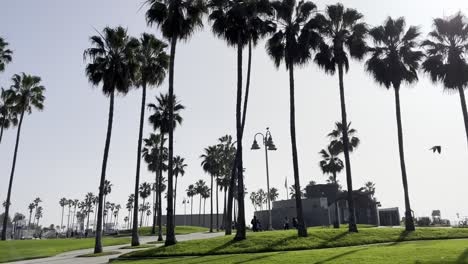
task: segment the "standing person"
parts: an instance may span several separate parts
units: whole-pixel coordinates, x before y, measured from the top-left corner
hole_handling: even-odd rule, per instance
[[[297,218],[294,217],[292,221],[293,226],[296,230],[298,226],[298,223]]]
[[[284,226],[284,230],[289,230],[289,222],[288,217],[285,217]]]
[[[251,221],[252,227],[253,232],[257,232],[258,230],[258,221],[255,215]]]

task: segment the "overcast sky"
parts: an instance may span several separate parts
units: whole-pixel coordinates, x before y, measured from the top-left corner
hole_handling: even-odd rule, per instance
[[[160,36],[159,30],[146,26],[144,14],[147,8],[142,1],[114,0],[83,0],[79,1],[47,0],[2,0],[0,4],[0,35],[9,42],[14,53],[12,62],[0,76],[0,86],[9,87],[11,75],[21,72],[41,76],[47,91],[44,111],[27,116],[24,121],[13,188],[11,213],[21,212],[27,215],[27,205],[36,197],[42,197],[44,210],[43,224],[60,224],[60,208],[58,202],[61,197],[83,199],[86,192],[97,193],[107,124],[108,100],[102,93],[100,87],[94,88],[88,83],[84,71],[83,51],[90,46],[89,37],[106,26],[125,26],[133,37],[147,31]],[[444,218],[454,219],[456,214],[468,215],[468,209],[464,203],[468,181],[468,151],[458,94],[444,92],[421,74],[419,83],[410,87],[402,87],[401,102],[410,198],[416,216],[430,215],[432,209],[440,209]],[[182,212],[183,189],[199,179],[210,180],[200,167],[202,149],[226,134],[235,135],[236,51],[212,35],[209,22],[187,42],[178,44],[175,65],[175,92],[186,108],[182,113],[185,122],[175,132],[175,154],[185,157],[188,165],[185,176],[179,180],[178,213]],[[378,86],[364,71],[363,63],[354,62],[344,79],[349,119],[357,130],[362,143],[351,156],[354,187],[358,188],[369,180],[376,183],[376,195],[384,207],[404,207],[398,151],[395,114],[394,93]],[[254,49],[251,92],[244,141],[245,184],[249,192],[266,187],[264,152],[249,150],[254,134],[270,127],[278,151],[270,153],[270,185],[279,189],[281,200],[286,196],[284,181],[287,176],[289,185],[293,183],[289,125],[289,92],[288,75],[284,68],[276,69],[266,53],[264,40]],[[312,63],[296,72],[296,124],[301,185],[305,186],[309,181],[324,182],[326,178],[319,169],[319,151],[327,145],[326,135],[340,118],[338,77],[326,75]],[[141,91],[135,90],[116,99],[113,131],[108,164],[107,178],[114,184],[108,200],[124,205],[134,186]],[[429,1],[419,0],[377,1],[373,0],[342,1],[345,6],[354,7],[364,14],[366,22],[371,25],[381,24],[387,16],[406,16],[407,24],[420,26],[425,37],[431,28],[433,18],[451,14],[460,10],[468,14],[468,2],[464,0]],[[0,146],[0,200],[5,201],[14,147],[16,129],[7,130]],[[148,101],[153,103],[155,94],[168,91],[166,82],[160,87],[149,91]],[[142,181],[154,181],[154,176],[142,165]],[[437,155],[427,150],[434,145],[442,145],[442,155]],[[247,196],[246,201],[247,218],[252,216],[253,208]],[[320,10],[336,1],[317,1]],[[150,126],[145,124],[144,136],[151,132]],[[344,183],[346,178],[343,172],[338,179]]]

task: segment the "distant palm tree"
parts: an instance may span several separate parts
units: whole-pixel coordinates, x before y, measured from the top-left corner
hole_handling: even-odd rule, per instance
[[[64,208],[68,203],[68,199],[66,199],[65,197],[60,199],[59,204],[62,209],[61,217],[61,221],[60,230],[64,229],[63,228],[63,220],[64,212]]]
[[[144,206],[146,198],[148,198],[151,194],[151,184],[144,182],[139,187],[139,196],[143,199],[142,203]],[[142,226],[143,222],[143,212],[146,210],[141,210],[140,223],[140,227]]]
[[[189,165],[185,164],[185,159],[179,156],[175,156],[174,158],[173,165],[174,166],[173,171],[175,179],[174,190],[174,215],[176,215],[176,204],[177,186],[177,180],[179,175],[182,177],[185,173],[185,168]],[[175,225],[175,216],[174,218],[174,227]]]
[[[219,160],[220,154],[220,150],[218,146],[214,145],[204,149],[204,153],[199,157],[203,159],[201,165],[204,171],[210,175],[210,183],[211,181],[210,188],[211,194],[209,195],[211,202],[210,225],[210,232],[213,232],[213,179],[218,176],[220,171]]]
[[[270,190],[269,197],[270,201],[274,202],[275,201],[278,199],[279,195],[278,189],[274,187],[270,188]]]
[[[344,152],[344,133],[345,129],[341,122],[336,122],[335,124],[335,128],[327,136],[331,139],[330,146],[332,149],[333,147],[333,151],[339,154]],[[359,145],[360,143],[360,139],[356,136],[357,130],[351,127],[351,122],[349,122],[347,127],[346,128],[348,140],[348,148],[349,152],[353,152]]]
[[[242,1],[238,0],[210,0],[208,5],[212,11],[209,16],[209,20],[213,21],[212,29],[215,35],[225,40],[229,46],[233,46],[237,48],[237,89],[236,112],[236,125],[237,153],[236,164],[239,175],[238,180],[238,188],[239,196],[243,197],[243,173],[242,146],[243,126],[244,128],[249,93],[252,49],[252,44],[256,44],[261,37],[274,30],[274,24],[265,19],[266,15],[272,15],[272,9],[268,1],[264,0]],[[248,70],[247,77],[246,90],[244,98],[244,114],[241,109],[242,101],[242,71],[243,49],[247,44],[249,48]],[[237,240],[241,240],[246,238],[244,203],[243,199],[239,200],[239,215],[237,232],[235,238]]]
[[[312,2],[302,1],[277,0],[271,3],[275,11],[274,20],[276,20],[277,27],[276,31],[273,35],[267,42],[266,47],[268,55],[272,58],[276,67],[279,68],[283,60],[287,68],[286,69],[289,73],[290,109],[290,129],[293,165],[296,195],[296,206],[298,225],[298,236],[303,237],[307,237],[307,231],[303,216],[302,200],[300,194],[300,180],[296,140],[295,103],[294,66],[304,65],[311,59],[311,50],[317,46],[320,39],[319,35],[305,26],[309,23],[309,19],[316,10],[316,6]]]
[[[13,94],[7,91],[2,88],[0,94],[0,142],[1,144],[4,129],[8,129],[12,126],[16,126],[18,122],[17,114],[14,110],[11,104],[12,104],[12,100],[11,95]]]
[[[45,96],[44,98],[45,87],[40,84],[42,78],[23,73],[21,74],[15,74],[12,78],[13,84],[9,90],[7,97],[11,98],[12,102],[13,111],[20,115],[17,132],[13,161],[8,188],[4,218],[1,240],[6,240],[7,222],[10,206],[12,185],[15,171],[22,124],[25,113],[31,114],[33,109],[42,110],[44,106]]]
[[[70,223],[71,209],[73,206],[73,201],[74,203],[73,199],[68,199],[67,202],[68,208],[67,225],[67,235],[68,237],[68,233],[70,228]]]
[[[139,41],[128,36],[126,31],[123,27],[112,28],[106,27],[101,34],[91,37],[90,39],[93,46],[84,52],[84,57],[92,60],[86,67],[86,73],[90,82],[95,86],[102,83],[103,87],[102,89],[105,95],[110,97],[108,123],[99,188],[99,198],[97,214],[98,214],[97,220],[96,239],[94,253],[102,253],[102,241],[101,243],[102,232],[104,184],[106,177],[106,172],[112,129],[114,106],[114,98],[116,91],[123,94],[127,93],[131,85],[138,67],[135,58],[135,52],[139,45]]]
[[[201,207],[202,195],[205,190],[206,182],[202,180],[198,180],[195,184],[195,191],[198,196],[199,194],[200,199],[199,208],[199,219],[198,224],[201,225]]]
[[[128,210],[129,214],[129,224],[128,228],[130,228],[132,225],[132,215],[131,213],[133,209],[134,199],[135,195],[133,193],[131,194],[130,194],[127,201],[126,208]]]
[[[32,213],[35,208],[36,208],[34,203],[30,203],[28,206],[29,214],[28,229],[30,228],[31,224]]]
[[[400,160],[400,164],[402,175],[405,198],[405,223],[406,231],[414,231],[415,227],[410,204],[404,155],[403,133],[401,117],[400,102],[400,87],[402,83],[412,84],[418,80],[417,71],[424,56],[423,52],[415,49],[418,47],[417,39],[420,35],[419,29],[415,26],[411,26],[405,31],[405,19],[402,17],[395,20],[389,17],[382,26],[372,28],[369,33],[374,42],[374,46],[370,49],[372,53],[371,57],[366,63],[366,70],[374,76],[375,81],[384,86],[388,89],[392,86],[395,93],[396,114]]]
[[[165,159],[161,158],[159,160],[159,178],[157,182],[162,186],[162,172],[165,168],[163,162],[164,160],[168,160],[169,157],[163,152],[165,151],[164,144],[166,140],[164,136],[169,133],[169,130],[174,130],[176,126],[182,124],[183,119],[180,113],[185,108],[177,99],[175,95],[172,96],[173,100],[172,103],[173,109],[172,114],[172,118],[170,118],[170,104],[169,95],[160,94],[160,95],[156,97],[156,103],[152,103],[148,104],[149,109],[155,112],[149,116],[149,121],[153,126],[153,130],[157,130],[159,129],[161,137],[160,145],[159,150],[160,152],[159,157],[166,157]],[[161,217],[158,216],[158,241],[162,241],[162,230]],[[161,210],[162,197],[161,196],[162,191],[159,191],[159,204],[158,215],[162,215]],[[173,120],[172,125],[170,121],[170,120]]]
[[[319,153],[322,159],[319,163],[321,169],[324,174],[331,174],[330,178],[332,184],[338,185],[337,177],[337,173],[341,172],[344,167],[342,160],[338,156],[340,151],[336,148],[334,144],[330,143],[327,147],[327,149],[322,149]],[[339,213],[337,200],[335,200],[335,220],[333,224],[335,228],[339,228],[340,222],[338,212]]]
[[[137,161],[134,193],[135,195],[134,217],[138,217],[138,190],[140,182],[140,168],[142,144],[143,128],[145,116],[146,94],[147,86],[159,86],[163,81],[166,75],[166,70],[168,66],[168,62],[169,58],[165,51],[167,45],[153,35],[145,33],[140,37],[140,45],[136,55],[139,66],[139,78],[137,82],[142,89],[142,98],[140,116],[140,120],[139,133],[137,145]],[[134,222],[132,230],[132,237],[131,246],[139,246],[138,230],[138,226],[136,222]]]
[[[209,187],[205,185],[201,193],[200,192],[201,199],[202,197],[204,201],[203,210],[203,215],[205,216],[206,212],[205,214],[206,203],[206,199],[210,198],[210,191],[212,195],[212,192]],[[203,221],[203,225],[205,224],[204,222],[205,218],[204,216]]]
[[[348,124],[347,118],[343,76],[344,78],[344,70],[348,71],[349,67],[349,57],[355,58],[359,60],[363,59],[367,49],[366,47],[365,38],[368,30],[366,24],[362,22],[363,15],[354,9],[346,8],[341,4],[327,6],[324,14],[317,14],[314,20],[317,27],[323,38],[323,42],[320,44],[319,51],[315,57],[315,62],[328,73],[334,74],[338,68],[341,107],[341,124]],[[351,167],[349,155],[349,147],[347,130],[343,131],[345,164],[347,179],[348,196],[349,218],[349,232],[358,232],[356,223],[354,202],[352,196],[352,184]]]
[[[175,107],[173,103],[175,102],[174,93],[174,65],[177,41],[180,40],[188,40],[195,30],[203,26],[202,19],[203,14],[207,11],[203,0],[180,0],[174,1],[152,0],[146,0],[150,7],[146,13],[146,17],[148,25],[156,24],[161,30],[164,37],[170,41],[169,87],[169,121],[168,173],[167,219],[166,245],[171,245],[176,243],[174,227],[173,200],[173,133],[174,115]]]
[[[193,184],[190,184],[186,190],[186,193],[187,195],[190,199],[190,225],[193,226],[193,196],[195,196],[197,194],[195,188]]]
[[[35,219],[37,220],[36,225],[39,229],[39,221],[43,216],[43,208],[44,207],[41,206],[37,207],[37,209],[35,213]]]
[[[113,184],[108,180],[105,180],[104,183],[103,194],[104,192],[103,200],[103,204],[106,206],[108,202],[106,200],[108,195],[112,192],[112,188]],[[104,228],[106,226],[107,216],[107,210],[108,209],[104,208],[105,211],[103,217],[103,224]],[[98,200],[93,200],[93,205],[95,205]],[[95,196],[94,198],[96,198]]]
[[[232,218],[234,195],[234,191],[236,186],[236,160],[237,150],[235,146],[236,142],[233,142],[232,136],[226,135],[218,139],[220,144],[218,144],[221,149],[221,159],[222,173],[223,177],[218,183],[224,191],[224,206],[223,221],[223,225],[225,229],[225,235],[232,235]],[[242,129],[244,129],[244,122]],[[243,118],[246,116],[244,114]]]
[[[427,58],[422,64],[422,68],[430,77],[433,82],[441,82],[444,86],[445,90],[452,91],[456,91],[459,93],[465,127],[466,136],[468,141],[468,114],[464,90],[468,84],[468,64],[467,60],[468,46],[468,25],[465,17],[462,13],[458,13],[453,16],[448,18],[436,18],[433,22],[433,30],[429,35],[429,39],[422,42],[422,46],[425,47]]]
[[[8,45],[9,45],[1,36],[0,38],[0,72],[3,72],[5,69],[6,64],[10,63],[12,60],[12,56],[13,52],[9,49],[8,50]]]

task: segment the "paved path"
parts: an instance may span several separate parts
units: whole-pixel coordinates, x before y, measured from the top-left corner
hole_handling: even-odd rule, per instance
[[[109,259],[118,257],[119,255],[137,250],[143,250],[141,249],[118,249],[126,245],[118,245],[116,246],[110,246],[104,247],[104,251],[117,251],[121,253],[119,254],[99,257],[78,258],[77,256],[85,254],[92,253],[94,249],[87,249],[71,251],[67,252],[51,257],[32,260],[19,261],[15,262],[9,262],[16,264],[30,264],[34,263],[49,264],[95,264],[108,263]],[[176,235],[177,241],[183,241],[216,237],[224,235],[224,233],[191,233],[193,234],[181,235]],[[148,242],[157,240],[157,237],[153,236],[143,236],[139,238],[141,244],[145,244]]]

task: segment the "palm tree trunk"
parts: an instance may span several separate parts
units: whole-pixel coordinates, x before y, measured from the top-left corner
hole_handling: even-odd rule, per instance
[[[31,210],[30,213],[28,224],[28,231],[29,229],[31,224],[32,212]]]
[[[346,107],[344,89],[343,74],[344,76],[343,69],[343,64],[338,64],[339,72],[339,82],[340,94],[341,110],[343,130],[343,139],[345,162],[346,175],[348,194],[347,192],[348,197],[347,198],[348,202],[349,216],[349,232],[358,232],[356,223],[354,202],[353,195],[352,179],[350,159],[349,152],[349,142],[347,126],[348,124],[346,113]]]
[[[206,212],[206,198],[204,198],[203,201],[204,201],[203,210],[203,215],[205,216]],[[205,223],[204,220],[205,222],[205,217],[203,219],[203,226]]]
[[[216,231],[219,231],[219,208],[218,191],[219,191],[218,188],[218,176],[216,176]]]
[[[160,157],[159,161],[159,165],[158,172],[159,173],[158,178],[157,192],[158,204],[158,214],[157,218],[158,230],[158,241],[163,241],[162,228],[162,169],[163,159],[162,159],[164,143],[164,135],[161,131],[160,153],[159,157]]]
[[[4,125],[5,121],[3,120],[1,125],[0,128],[0,143],[1,143],[3,135],[4,127]]]
[[[243,49],[240,34],[240,32],[238,36],[237,55],[237,91],[236,114],[236,121],[237,147],[238,153],[237,162],[238,184],[237,188],[238,210],[238,217],[236,234],[234,240],[244,240],[246,237],[245,210],[244,201],[244,194],[243,171],[242,142],[242,135],[243,137],[242,129],[241,112],[242,92],[242,51]]]
[[[144,216],[145,210],[142,209],[145,207],[145,198],[143,198],[141,211],[140,220],[140,227],[142,227],[144,222]]]
[[[224,229],[226,229],[225,222],[226,224],[226,217],[227,201],[227,190],[225,185],[224,188],[224,199],[223,216],[223,220],[222,224]]]
[[[463,115],[465,127],[466,136],[468,141],[468,115],[466,103],[463,87],[459,87],[459,92],[461,103]]]
[[[400,162],[404,192],[405,204],[405,225],[406,231],[414,231],[415,229],[414,221],[412,215],[412,211],[411,209],[408,188],[406,169],[404,154],[404,149],[403,136],[400,105],[400,98],[399,94],[400,86],[394,86],[395,95],[396,115],[397,122],[398,138],[399,150],[400,158]]]
[[[151,233],[153,235],[157,234],[156,233],[157,213],[158,205],[158,174],[159,168],[156,168],[155,185],[155,201],[153,205],[153,221]],[[159,162],[160,161],[155,161],[155,164]]]
[[[193,226],[193,194],[191,197],[191,210],[190,208],[191,212],[190,210],[191,215],[190,222],[191,222],[191,226]]]
[[[213,232],[213,176],[211,176],[211,182],[210,199],[210,228],[209,232]],[[206,198],[205,201],[206,203]],[[205,213],[205,208],[204,211]]]
[[[134,193],[135,197],[134,210],[134,214],[138,215],[138,192],[140,177],[141,152],[142,144],[142,139],[144,120],[145,116],[146,94],[146,82],[147,81],[143,80],[142,85],[142,97],[140,114],[140,118],[139,133],[137,147],[137,160],[136,171],[135,184]],[[136,246],[140,245],[138,233],[138,226],[135,224],[133,224],[132,233],[132,237],[131,246]]]
[[[174,215],[174,228],[175,230],[176,212],[176,202],[177,186],[177,181],[178,177],[176,175],[175,177],[174,192],[174,211],[173,209]]]
[[[9,212],[11,196],[11,193],[14,175],[16,164],[18,150],[20,138],[21,128],[24,116],[24,111],[21,112],[20,120],[18,126],[16,140],[12,167],[10,177],[8,190],[4,215],[3,223],[3,227],[1,236],[1,240],[6,240],[7,225],[7,221]]]
[[[201,225],[201,210],[202,206],[201,205],[202,198],[201,194],[198,195],[200,195],[199,210],[199,219],[198,223],[199,221],[199,225]]]
[[[237,150],[234,162],[232,166],[230,182],[229,184],[228,191],[227,210],[225,220],[225,235],[231,235],[232,233],[232,221],[233,205],[235,186],[236,177],[237,159]]]
[[[173,107],[174,95],[174,63],[176,48],[177,37],[173,35],[171,42],[170,60],[169,71],[169,145],[168,150],[169,154],[168,161],[168,182],[167,205],[167,215],[166,238],[165,245],[167,246],[176,244],[177,242],[175,236],[174,226],[173,203],[173,131],[174,111]]]
[[[340,228],[339,212],[338,207],[338,200],[337,202],[338,194],[338,189],[337,187],[337,192],[335,196],[335,208],[334,212],[335,216],[335,220],[333,224],[334,226],[334,228]],[[336,172],[333,172],[334,185],[335,183],[338,188],[338,185],[336,179]]]
[[[104,151],[102,168],[99,189],[98,210],[96,234],[95,243],[94,253],[102,253],[102,240],[101,242],[102,234],[103,208],[104,184],[106,176],[106,170],[109,151],[111,138],[113,118],[114,104],[114,92],[112,92],[110,96],[110,101],[108,123],[107,132],[105,146]]]
[[[295,101],[294,70],[294,65],[291,59],[289,59],[289,70],[290,92],[290,125],[291,141],[292,151],[293,165],[294,175],[295,185],[294,183],[297,215],[298,225],[298,237],[307,237],[307,231],[303,217],[302,200],[300,185],[299,170],[298,162],[296,141],[295,120]]]
[[[68,232],[70,228],[69,224],[70,226],[70,221],[71,207],[69,207],[69,210],[67,220],[67,234],[68,236]]]
[[[62,206],[62,209],[61,222],[60,230],[62,230],[63,226],[63,222],[64,212],[64,206]]]

